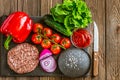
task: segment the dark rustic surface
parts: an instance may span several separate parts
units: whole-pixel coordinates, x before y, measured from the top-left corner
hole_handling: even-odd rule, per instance
[[[99,67],[99,75],[96,77],[91,77],[91,76],[83,78],[75,78],[75,79],[60,77],[0,77],[0,80],[120,80],[120,43],[120,0],[85,0],[90,8],[92,12],[93,17],[93,21],[94,19],[98,25],[99,29],[100,37],[99,35],[100,41],[100,46]],[[60,3],[63,1],[61,0],[0,0],[0,16],[5,15],[7,15],[15,11],[23,11],[27,13],[31,16],[41,16],[45,14],[49,13],[50,8],[56,4],[56,3]],[[92,45],[91,46],[90,51],[92,54],[93,50],[92,47],[94,46]],[[90,27],[92,27],[89,29],[93,30],[93,26],[91,23]],[[91,71],[92,73],[92,68]]]

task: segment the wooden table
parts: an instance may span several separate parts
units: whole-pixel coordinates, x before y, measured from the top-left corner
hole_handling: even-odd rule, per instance
[[[60,77],[0,77],[0,80],[120,80],[120,0],[85,0],[90,8],[92,12],[93,17],[93,21],[94,19],[98,25],[99,29],[100,37],[100,47],[99,68],[99,75],[96,77],[77,78],[73,79]],[[31,16],[39,16],[50,13],[49,12],[51,7],[55,5],[56,3],[60,3],[63,1],[61,0],[0,0],[0,16],[5,15],[7,15],[11,13],[11,12],[18,11],[23,11],[27,13]],[[93,45],[92,44],[91,48],[93,47]],[[91,27],[94,25],[90,25]],[[92,49],[91,49],[91,53],[92,53]]]

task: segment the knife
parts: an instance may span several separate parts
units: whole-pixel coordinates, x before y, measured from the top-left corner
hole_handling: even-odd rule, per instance
[[[94,23],[94,48],[93,59],[94,57],[93,64],[93,76],[97,76],[98,74],[98,64],[99,60],[98,62],[99,50],[99,38],[98,27],[95,21]]]

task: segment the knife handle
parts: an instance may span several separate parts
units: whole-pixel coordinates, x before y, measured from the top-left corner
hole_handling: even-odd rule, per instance
[[[98,52],[94,52],[94,57],[93,55],[94,60],[92,61],[94,61],[93,66],[93,76],[97,76],[98,74],[98,54],[99,56]]]

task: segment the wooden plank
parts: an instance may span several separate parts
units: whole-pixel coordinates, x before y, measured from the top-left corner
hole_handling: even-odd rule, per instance
[[[17,6],[17,2],[14,0],[14,2],[12,2],[8,0],[0,0],[0,16],[4,15],[8,15],[9,13],[17,10],[16,8]],[[15,78],[13,77],[0,77],[0,80],[15,80]]]
[[[27,0],[26,4],[27,3],[26,7],[27,5],[28,9],[28,14],[31,16],[36,16],[40,15],[39,9],[41,8],[39,8],[40,6],[38,2],[41,0]]]
[[[39,80],[39,77],[16,77],[16,79],[14,80]]]
[[[49,13],[50,11],[50,7],[52,7],[51,3],[52,5],[52,0],[41,0],[41,16],[42,16]]]
[[[107,76],[106,74],[107,78],[105,79],[110,80],[120,80],[120,57],[119,59],[120,55],[120,0],[110,0],[112,1],[106,0],[106,22],[107,20],[106,25],[106,63],[107,67],[106,65],[107,74],[106,72]]]
[[[94,22],[95,20],[98,26],[99,32],[99,48],[100,46],[99,51],[100,55],[99,60],[99,75],[98,76],[93,78],[95,80],[105,80],[105,0],[95,0],[89,1],[91,0],[86,0],[86,1],[92,12]]]
[[[8,15],[10,12],[10,3],[8,3],[8,0],[4,0],[3,7],[4,5],[4,14]],[[9,2],[10,2],[10,1],[9,0]]]
[[[0,15],[1,17],[4,13],[4,15],[8,15],[10,12],[10,1],[6,0],[0,0]]]
[[[0,0],[0,17],[3,15],[4,11],[4,9],[3,0]],[[0,80],[1,80],[5,77],[0,77]],[[2,50],[0,47],[0,51]],[[1,36],[0,38],[1,40]],[[0,44],[2,44],[1,42]],[[1,67],[1,63],[0,65]],[[0,32],[0,34],[1,34],[1,33]],[[0,54],[1,54],[2,53],[0,53]],[[1,58],[1,57],[0,56],[0,58]]]
[[[39,15],[39,11],[38,11],[40,3],[39,4],[39,0],[18,0],[18,11],[23,11],[27,13],[31,16],[38,16]]]
[[[39,16],[40,14],[40,2],[39,1],[41,0],[18,0],[18,11],[23,11],[30,15],[31,16]]]
[[[10,3],[10,13],[17,11],[17,0],[13,0],[11,1],[7,0],[7,3]],[[6,6],[7,6],[7,5],[6,4]]]
[[[4,13],[4,9],[3,0],[0,0],[0,15],[1,17]]]

